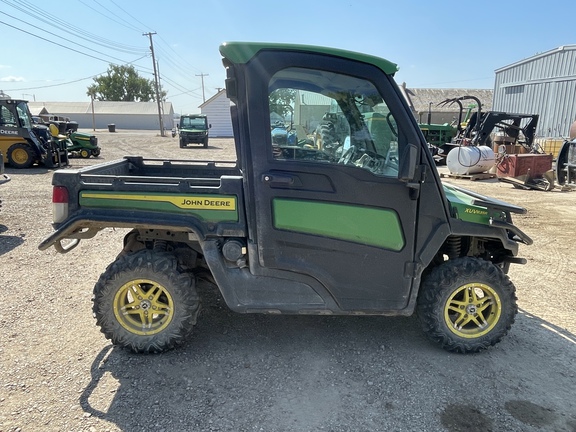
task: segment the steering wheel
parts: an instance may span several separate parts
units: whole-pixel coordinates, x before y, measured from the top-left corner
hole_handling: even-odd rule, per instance
[[[398,132],[396,126],[392,121],[393,117],[391,112],[389,112],[386,118],[388,125],[390,128],[392,132],[395,137],[398,137]]]
[[[355,152],[355,148],[352,144],[348,149],[347,148],[338,161],[338,164],[342,164],[346,165],[350,163],[353,156],[354,156]]]

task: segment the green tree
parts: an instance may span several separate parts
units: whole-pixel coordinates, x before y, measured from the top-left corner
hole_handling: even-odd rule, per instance
[[[270,93],[269,98],[270,110],[277,113],[283,117],[288,114],[292,113],[296,95],[296,91],[293,89],[285,88],[277,89]]]
[[[154,82],[145,78],[139,76],[134,66],[116,65],[111,64],[108,69],[106,74],[94,78],[94,83],[87,88],[87,95],[101,101],[128,101],[126,102],[139,101],[146,102],[155,100]],[[167,92],[161,92],[160,96],[163,100]]]

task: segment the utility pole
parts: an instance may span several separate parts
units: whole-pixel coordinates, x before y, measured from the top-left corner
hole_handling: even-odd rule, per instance
[[[156,63],[153,44],[152,35],[156,34],[156,32],[151,32],[147,33],[143,33],[143,36],[148,36],[150,40],[150,48],[152,56],[153,66],[154,72],[155,90],[158,109],[160,133],[163,138],[165,135],[162,115],[161,104],[159,89],[157,68]]]
[[[205,74],[201,73],[202,74],[196,74],[196,76],[200,76],[201,78],[202,84],[203,102],[206,102],[205,95],[205,93],[204,88],[205,90],[204,83],[204,76],[209,76],[209,74]]]
[[[159,66],[159,62],[157,60],[156,65],[157,63],[158,79],[158,83],[159,93],[161,93],[162,92],[161,77]],[[164,118],[164,101],[162,98],[162,102],[160,106],[161,107],[161,111],[162,119]]]

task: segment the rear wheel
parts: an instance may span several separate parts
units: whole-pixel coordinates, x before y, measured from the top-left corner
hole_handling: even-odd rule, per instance
[[[501,269],[490,262],[472,257],[468,257],[446,262],[435,268],[424,281],[418,299],[418,314],[424,330],[428,337],[448,351],[463,353],[478,352],[496,344],[506,335],[514,321],[517,310],[515,287]]]
[[[89,158],[91,154],[91,152],[87,149],[81,149],[80,152],[80,156],[83,158]]]
[[[27,168],[34,164],[35,156],[33,150],[26,144],[19,143],[13,145],[8,149],[7,156],[8,161],[11,166],[15,168]]]
[[[101,276],[94,288],[93,311],[102,332],[114,344],[131,350],[138,353],[154,353],[166,351],[180,345],[191,332],[196,322],[200,307],[200,302],[196,292],[194,277],[178,270],[176,258],[168,253],[144,250],[124,255],[113,262]]]

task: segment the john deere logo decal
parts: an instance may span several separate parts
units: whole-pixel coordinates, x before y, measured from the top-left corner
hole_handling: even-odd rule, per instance
[[[92,204],[95,202],[91,200],[107,200],[129,202],[169,203],[181,209],[200,210],[211,210],[236,211],[236,197],[206,196],[193,196],[179,195],[124,193],[118,194],[102,192],[81,192],[81,205]]]

